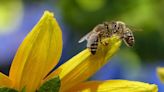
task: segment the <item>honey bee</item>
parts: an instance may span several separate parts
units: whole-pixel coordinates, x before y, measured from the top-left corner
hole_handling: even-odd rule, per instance
[[[106,21],[106,22],[101,23],[103,24],[98,24],[97,26],[93,28],[93,30],[80,39],[79,42],[80,43],[86,40],[87,42],[87,49],[88,47],[93,55],[97,53],[96,52],[98,47],[99,41],[101,44],[105,45],[109,45],[108,44],[107,42],[103,43],[102,43],[102,39],[110,37],[115,34],[116,35],[118,35],[124,42],[128,47],[132,47],[134,45],[135,41],[133,34],[133,32],[131,30],[124,22],[120,21],[114,21],[110,22]]]

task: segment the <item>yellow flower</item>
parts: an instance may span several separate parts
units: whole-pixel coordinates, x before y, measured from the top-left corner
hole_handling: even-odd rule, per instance
[[[158,67],[157,69],[157,73],[161,81],[164,83],[164,67]]]
[[[59,26],[55,18],[53,18],[53,14],[47,11],[45,11],[45,12],[41,19],[40,20],[33,29],[26,37],[20,46],[16,54],[11,66],[10,70],[9,77],[1,73],[0,74],[0,87],[6,87],[13,88],[19,91],[21,91],[24,87],[26,90],[26,92],[34,92],[39,89],[40,86],[47,81],[55,76],[59,76],[61,82],[60,91],[61,92],[70,92],[74,91],[95,92],[95,91],[100,92],[109,92],[107,91],[114,92],[157,92],[157,86],[153,84],[150,84],[139,82],[123,80],[98,81],[94,81],[88,82],[85,81],[105,64],[106,64],[109,59],[114,55],[119,48],[121,44],[121,40],[116,36],[114,36],[110,38],[103,40],[109,42],[109,46],[100,45],[96,54],[97,55],[91,55],[90,51],[87,48],[69,60],[47,76],[47,75],[55,66],[58,62],[60,58],[62,51],[62,34]]]

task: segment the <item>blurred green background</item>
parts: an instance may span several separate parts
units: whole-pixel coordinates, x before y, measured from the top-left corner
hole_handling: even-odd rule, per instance
[[[106,65],[92,77],[89,79],[92,80],[121,79],[135,80],[152,83],[156,83],[159,87],[159,92],[164,92],[164,85],[158,79],[156,72],[156,67],[160,66],[164,66],[164,12],[164,0],[11,0],[0,0],[0,71],[7,74],[11,63],[17,49],[23,39],[27,34],[33,27],[37,22],[45,10],[49,10],[55,13],[55,17],[56,17],[60,25],[63,32],[63,38],[64,44],[63,53],[62,57],[58,66],[85,48],[86,43],[78,44],[78,40],[84,35],[90,31],[98,24],[104,21],[119,20],[123,21],[127,24],[143,30],[134,32],[136,43],[133,48],[129,48],[123,43],[122,47],[109,63]]]

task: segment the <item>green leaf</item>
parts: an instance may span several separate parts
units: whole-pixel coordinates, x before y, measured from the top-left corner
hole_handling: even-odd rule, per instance
[[[19,92],[17,90],[10,88],[5,87],[1,87],[0,90],[0,92]]]
[[[21,91],[22,92],[26,92],[26,90],[25,86],[24,86]]]
[[[55,76],[55,77],[51,79],[46,82],[39,88],[38,92],[59,92],[60,84],[60,80],[59,76]]]

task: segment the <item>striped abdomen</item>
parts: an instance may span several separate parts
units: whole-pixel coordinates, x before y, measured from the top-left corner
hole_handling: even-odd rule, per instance
[[[90,50],[93,55],[96,53],[98,45],[98,39],[94,41],[90,46]]]

